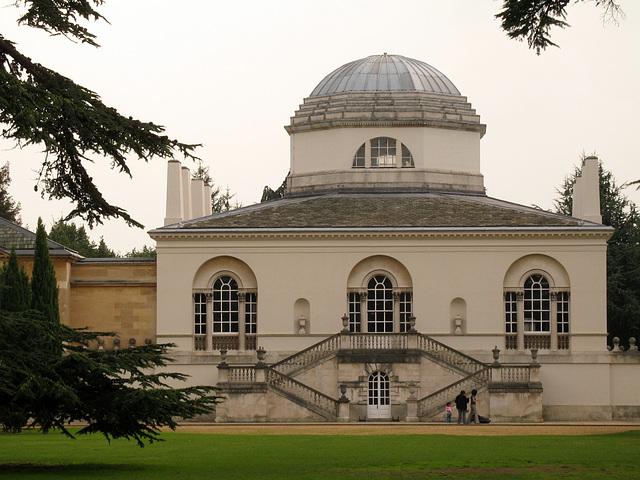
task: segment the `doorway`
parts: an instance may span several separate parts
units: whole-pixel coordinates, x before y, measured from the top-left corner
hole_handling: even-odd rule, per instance
[[[378,371],[371,374],[369,378],[368,403],[367,415],[368,419],[387,419],[391,418],[390,394],[389,376],[383,372]]]

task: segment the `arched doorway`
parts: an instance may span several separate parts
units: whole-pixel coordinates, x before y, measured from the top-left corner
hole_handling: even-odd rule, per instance
[[[390,385],[388,375],[383,372],[378,371],[373,373],[369,377],[368,400],[367,418],[372,419],[386,419],[391,418],[390,395]]]

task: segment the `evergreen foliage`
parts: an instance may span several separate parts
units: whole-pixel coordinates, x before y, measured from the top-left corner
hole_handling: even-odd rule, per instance
[[[521,40],[526,39],[530,49],[535,49],[537,54],[548,47],[558,45],[551,41],[550,34],[552,27],[566,28],[570,25],[566,22],[567,14],[566,8],[572,2],[568,0],[503,0],[503,10],[495,16],[501,21],[501,26],[510,38]],[[617,0],[593,0],[596,5],[604,10],[603,19],[612,21],[616,23],[625,16]],[[576,0],[572,3],[583,2],[587,0]]]
[[[601,215],[603,224],[614,227],[615,231],[608,243],[607,256],[607,307],[608,341],[612,345],[612,337],[619,337],[622,344],[627,345],[630,337],[640,338],[640,214],[636,205],[622,193],[622,187],[618,186],[612,173],[604,169],[601,162],[599,166]],[[576,168],[572,174],[565,178],[563,185],[557,191],[561,196],[554,201],[556,212],[571,216],[573,187],[581,169]]]
[[[101,157],[121,172],[131,175],[127,156],[133,154],[145,161],[157,157],[170,159],[178,152],[188,158],[196,158],[193,153],[198,145],[181,143],[164,135],[164,127],[122,115],[113,108],[104,104],[96,93],[33,61],[18,51],[15,43],[0,34],[0,125],[0,136],[19,146],[40,145],[44,152],[37,185],[42,187],[42,194],[54,199],[69,198],[76,205],[66,218],[80,216],[91,226],[108,218],[123,218],[129,225],[143,227],[124,210],[107,202],[83,165]],[[104,4],[103,0],[18,0],[11,5],[25,11],[18,19],[19,24],[42,29],[53,35],[60,35],[97,47],[96,37],[80,24],[81,20],[106,20],[95,8]]]
[[[147,258],[155,258],[157,255],[156,248],[145,245],[139,250],[135,248],[126,254],[125,257],[128,258],[142,257]]]
[[[74,223],[65,221],[64,218],[60,218],[52,226],[48,235],[48,238],[69,248],[77,252],[86,258],[112,258],[117,256],[113,250],[109,249],[102,236],[98,245],[91,241],[84,226],[77,227]]]
[[[0,167],[0,217],[4,218],[16,224],[21,225],[21,220],[20,215],[21,205],[19,202],[15,202],[8,192],[8,188],[11,181],[10,174],[10,166],[8,162],[4,166]]]
[[[198,386],[172,389],[168,384],[186,380],[187,376],[177,373],[164,373],[164,368],[172,361],[166,354],[171,345],[146,345],[112,351],[87,349],[84,345],[102,336],[111,334],[72,329],[59,323],[54,323],[37,312],[30,311],[21,313],[0,312],[0,423],[5,431],[18,433],[27,426],[40,428],[44,433],[57,428],[72,438],[66,426],[75,421],[87,424],[77,434],[102,433],[108,440],[120,438],[133,439],[141,446],[159,440],[160,428],[166,426],[175,429],[177,418],[189,419],[197,415],[209,413],[220,398],[214,395],[215,387]]]
[[[271,189],[268,185],[264,187],[261,199],[261,202],[282,198],[284,198],[286,191],[287,179],[290,171],[285,178],[280,186],[275,190]]]
[[[29,277],[24,267],[19,265],[15,247],[12,247],[8,261],[2,267],[0,274],[0,308],[9,312],[21,312],[30,308],[30,302],[31,294],[29,282]]]
[[[198,167],[192,174],[192,178],[197,179],[202,179],[206,184],[211,186],[212,190],[211,196],[212,212],[217,213],[228,211],[234,209],[239,208],[243,205],[236,200],[235,202],[231,202],[236,194],[230,192],[230,189],[227,185],[225,193],[221,193],[221,188],[213,184],[212,178],[209,172],[209,167],[203,165],[201,161],[198,161]]]
[[[31,307],[39,312],[48,320],[53,323],[59,323],[60,319],[59,312],[59,302],[57,281],[54,267],[50,257],[45,228],[41,218],[39,218],[36,234],[33,269],[31,281]]]

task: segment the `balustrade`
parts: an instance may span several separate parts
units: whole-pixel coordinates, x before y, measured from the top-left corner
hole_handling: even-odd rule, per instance
[[[206,335],[195,335],[194,338],[194,349],[200,351],[206,350],[207,348],[207,339]]]
[[[458,368],[468,373],[474,373],[486,367],[485,364],[452,348],[425,335],[418,334],[418,347],[430,355],[442,361]]]
[[[507,382],[528,383],[530,380],[530,367],[527,365],[508,365],[502,364],[500,369],[501,377],[501,382]]]
[[[370,333],[366,334],[356,334],[349,334],[349,344],[351,349],[356,350],[366,350],[406,349],[408,346],[407,334],[374,334]]]
[[[337,405],[338,401],[298,381],[271,368],[267,368],[266,374],[267,383],[284,391],[334,416],[337,416]]]
[[[423,398],[418,401],[418,416],[422,417],[431,415],[444,408],[447,402],[453,402],[455,398],[461,390],[470,391],[475,388],[479,388],[488,384],[491,378],[491,373],[489,368],[485,367],[484,368],[458,381]]]
[[[216,335],[212,335],[212,350],[239,350],[239,339],[237,335],[224,336]]]
[[[318,360],[338,351],[340,347],[340,334],[336,334],[312,346],[286,358],[272,365],[272,368],[280,373],[287,374],[311,364]]]
[[[550,349],[551,345],[551,338],[549,334],[544,335],[540,335],[524,334],[524,347],[526,350],[535,349]]]
[[[253,383],[255,380],[255,367],[251,366],[233,366],[228,368],[228,381],[234,383]]]

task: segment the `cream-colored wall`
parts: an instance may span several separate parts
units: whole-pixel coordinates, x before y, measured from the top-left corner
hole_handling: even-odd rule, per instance
[[[192,349],[192,285],[197,272],[202,277],[201,265],[218,256],[231,256],[245,263],[256,277],[258,292],[258,342],[267,349],[290,350],[286,336],[294,336],[291,319],[296,301],[303,298],[310,303],[310,334],[334,334],[342,328],[340,319],[347,309],[347,281],[357,264],[368,257],[381,254],[395,259],[406,268],[413,282],[414,299],[413,304],[417,330],[426,334],[447,337],[454,348],[461,345],[465,351],[486,352],[493,348],[497,339],[504,339],[503,287],[505,275],[513,263],[532,252],[540,252],[564,266],[571,280],[571,332],[579,335],[571,349],[605,352],[606,302],[604,286],[606,253],[604,238],[552,237],[502,236],[416,236],[348,236],[333,238],[307,236],[299,238],[277,235],[266,238],[218,238],[214,241],[199,239],[172,240],[158,239],[158,334],[181,344],[181,349]],[[460,337],[451,335],[451,300],[461,298],[467,306],[466,335]],[[217,272],[212,269],[207,275],[214,276]]]
[[[364,128],[341,128],[291,134],[291,175],[297,175],[321,171],[351,170],[353,158],[358,148],[366,141],[376,137],[389,137],[397,139],[408,147],[413,156],[416,169],[455,171],[480,174],[480,133],[467,131],[430,128],[402,127],[368,127]]]

